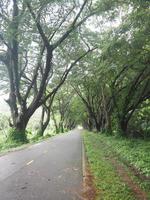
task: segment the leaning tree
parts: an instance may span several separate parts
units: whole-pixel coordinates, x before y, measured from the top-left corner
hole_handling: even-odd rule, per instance
[[[6,65],[9,82],[9,97],[7,101],[11,111],[11,120],[10,124],[14,129],[14,134],[21,135],[21,138],[26,139],[25,132],[28,122],[34,112],[50,98],[54,95],[54,94],[64,82],[71,69],[84,57],[94,49],[86,48],[76,56],[77,57],[61,69],[61,75],[58,83],[52,87],[47,92],[47,86],[51,84],[52,80],[51,79],[55,76],[53,68],[53,62],[57,57],[57,49],[67,45],[67,39],[73,37],[73,32],[79,28],[88,18],[97,13],[98,9],[92,1],[86,0],[82,2],[74,1],[66,2],[68,1],[32,1],[24,0],[26,1],[18,0],[6,1],[2,0],[0,4],[0,19],[1,23],[0,42],[1,47],[0,58],[1,64]]]

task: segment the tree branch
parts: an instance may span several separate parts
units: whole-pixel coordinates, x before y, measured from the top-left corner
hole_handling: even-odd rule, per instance
[[[35,22],[38,30],[45,45],[47,49],[51,49],[51,44],[50,46],[49,41],[44,32],[40,23],[37,19],[35,13],[34,13],[32,8],[29,2],[27,0],[26,4]]]
[[[60,80],[60,82],[57,86],[57,87],[54,88],[52,92],[47,95],[43,100],[42,102],[45,102],[54,92],[55,94],[55,90],[56,91],[62,86],[66,79],[69,73],[74,66],[83,58],[88,54],[96,49],[97,48],[92,48],[94,49],[89,49],[88,51],[83,54],[73,62],[70,66],[63,74]]]

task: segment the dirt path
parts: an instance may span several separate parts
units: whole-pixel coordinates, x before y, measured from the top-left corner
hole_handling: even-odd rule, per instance
[[[128,172],[122,164],[118,163],[119,162],[115,159],[111,158],[109,160],[114,167],[116,171],[119,176],[123,181],[131,190],[136,198],[139,200],[148,200],[148,198],[145,192],[141,189],[139,185],[134,182],[129,175]]]
[[[83,199],[86,200],[95,200],[96,198],[96,189],[94,185],[94,178],[92,174],[89,166],[88,161],[86,161],[86,173],[84,177],[83,178],[83,184],[84,182],[83,191]]]

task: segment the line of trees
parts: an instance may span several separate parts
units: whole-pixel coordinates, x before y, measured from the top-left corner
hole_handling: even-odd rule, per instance
[[[1,0],[0,7],[0,63],[1,89],[9,93],[9,97],[6,101],[10,107],[11,115],[9,123],[13,130],[12,137],[26,141],[26,128],[30,119],[40,106],[42,110],[39,130],[38,134],[42,136],[49,123],[50,119],[54,121],[56,132],[62,132],[67,129],[70,129],[80,124],[91,130],[112,132],[118,130],[122,135],[135,134],[149,131],[148,117],[149,113],[150,95],[150,61],[149,18],[149,11],[150,5],[149,1],[121,1],[115,0],[111,2],[107,0],[97,1],[93,0],[73,1],[68,2],[64,0],[60,1],[10,0]]]
[[[95,52],[83,61],[81,61],[78,70],[74,69],[73,74],[70,78],[70,83],[75,92],[83,103],[85,112],[83,116],[82,124],[90,130],[96,130],[97,132],[104,131],[111,134],[117,132],[123,136],[145,137],[150,135],[150,125],[149,121],[150,109],[150,53],[149,23],[148,25],[150,2],[132,2],[128,7],[129,13],[123,12],[123,17],[120,25],[115,28],[110,28],[102,34],[94,36],[91,42],[97,44],[100,51]],[[86,29],[87,38],[91,41],[90,34]],[[87,119],[85,124],[85,114]]]

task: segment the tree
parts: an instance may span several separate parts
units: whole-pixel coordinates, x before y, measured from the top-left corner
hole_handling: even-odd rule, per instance
[[[51,110],[54,99],[56,93],[55,93],[51,96],[52,97],[48,99],[46,103],[42,105],[42,111],[41,116],[39,129],[37,135],[41,137],[43,136],[46,129],[50,122],[51,114]]]
[[[148,98],[150,93],[149,86],[150,85],[149,78],[149,41],[147,20],[149,15],[148,10],[149,3],[146,1],[146,6],[142,3],[131,2],[128,6],[131,6],[131,10],[123,15],[124,21],[116,28],[112,28],[109,30],[104,30],[104,33],[100,33],[100,37],[96,37],[98,40],[92,42],[98,45],[99,60],[97,64],[97,56],[90,57],[86,64],[84,63],[81,64],[81,70],[84,66],[84,71],[78,75],[81,79],[76,78],[78,83],[74,87],[77,93],[85,104],[89,113],[92,122],[98,131],[103,129],[103,125],[107,126],[106,131],[111,130],[111,127],[117,119],[118,128],[123,135],[127,136],[130,131],[128,128],[132,126],[129,123],[133,115]],[[85,65],[89,65],[88,69]]]
[[[35,7],[35,2],[13,0],[11,5],[12,9],[8,9],[8,2],[2,2],[1,11],[1,18],[3,29],[0,39],[3,46],[5,46],[6,51],[0,55],[1,61],[7,68],[10,86],[9,98],[7,102],[11,110],[12,121],[11,126],[15,128],[15,132],[19,133],[24,135],[27,124],[29,120],[37,108],[44,104],[47,100],[53,96],[53,95],[64,82],[72,68],[84,57],[93,50],[90,49],[86,49],[73,61],[63,68],[59,83],[53,87],[51,91],[45,95],[45,91],[50,81],[49,77],[53,77],[53,60],[57,54],[57,49],[65,44],[63,42],[67,40],[75,30],[91,16],[97,12],[97,8],[92,8],[90,2],[86,0],[82,4],[78,4],[74,1],[69,4],[65,2],[55,3],[50,3],[46,1],[40,2]],[[56,5],[56,15],[54,19],[53,12],[50,16],[50,11],[52,11]],[[7,25],[7,35],[4,29]],[[28,37],[28,36],[29,32],[32,36]],[[29,41],[25,40],[27,36]],[[62,14],[62,8],[64,11]]]
[[[71,86],[69,81],[67,80],[66,82],[58,92],[55,97],[54,102],[52,106],[52,118],[54,122],[56,134],[57,133],[61,132],[62,133],[66,130],[71,130],[77,126],[79,125],[83,125],[87,124],[88,118],[86,110],[84,105],[79,97],[75,94],[74,90]]]
[[[87,59],[80,63],[78,71],[75,73],[74,71],[74,75],[70,80],[71,84],[74,89],[76,93],[81,99],[82,102],[85,106],[88,116],[89,128],[92,129],[94,128],[99,132],[106,129],[111,129],[110,113],[111,111],[111,95],[109,85],[109,80],[107,76],[104,77],[105,67],[104,63],[101,60],[97,50],[93,55],[88,57]]]
[[[58,92],[55,97],[54,102],[52,107],[53,113],[53,120],[55,124],[56,132],[59,133],[59,132],[63,133],[67,127],[66,123],[64,122],[67,120],[69,111],[70,111],[69,109],[71,102],[74,97],[75,96],[71,93],[73,92],[72,89],[69,84],[64,84],[63,86]],[[71,124],[70,125],[71,127]]]

